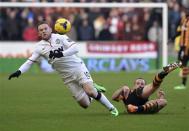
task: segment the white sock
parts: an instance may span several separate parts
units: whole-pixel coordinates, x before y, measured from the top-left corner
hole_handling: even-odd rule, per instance
[[[103,105],[109,110],[112,110],[110,109],[115,108],[106,97],[103,93],[97,91],[96,88],[94,88],[97,93],[97,96],[99,92],[101,95],[100,99],[97,100],[96,98],[97,102],[98,101]]]
[[[101,94],[101,98],[99,100],[100,103],[102,104],[109,110],[113,108],[114,108],[114,107],[106,97],[102,92]]]

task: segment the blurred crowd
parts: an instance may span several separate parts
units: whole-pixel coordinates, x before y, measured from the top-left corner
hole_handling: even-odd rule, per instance
[[[55,20],[60,17],[64,17],[70,20],[72,24],[72,28],[70,33],[68,34],[72,39],[80,41],[101,40],[148,40],[157,42],[161,42],[162,30],[162,9],[158,8],[0,8],[0,41],[13,40],[36,41],[39,39],[37,33],[36,25],[41,21],[46,20],[49,24],[53,25]],[[169,23],[169,38],[173,38],[176,33],[176,29],[181,17],[183,16],[185,11],[188,6],[188,0],[168,0],[169,13],[168,17]],[[21,0],[27,2],[31,1],[34,2],[116,2],[137,2],[140,0]],[[163,2],[165,1],[159,0],[143,0],[143,2]],[[17,0],[12,0],[10,1],[14,2]]]

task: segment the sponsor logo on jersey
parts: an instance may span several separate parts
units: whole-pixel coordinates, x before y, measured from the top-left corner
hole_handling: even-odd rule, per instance
[[[56,39],[55,43],[58,44],[62,43],[61,42],[60,39]]]

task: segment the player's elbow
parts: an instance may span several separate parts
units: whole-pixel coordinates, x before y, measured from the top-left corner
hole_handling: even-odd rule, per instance
[[[116,100],[114,95],[112,95],[112,100]]]
[[[72,46],[73,46],[75,54],[76,53],[80,52],[79,51],[79,48],[77,44],[73,44]]]
[[[114,94],[112,96],[112,100],[116,101],[116,98]]]
[[[117,102],[119,102],[119,99],[111,99]]]
[[[112,96],[112,100],[119,102],[120,98],[119,100],[119,96],[113,95]]]

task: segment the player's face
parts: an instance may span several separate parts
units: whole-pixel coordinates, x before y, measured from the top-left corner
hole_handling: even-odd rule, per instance
[[[52,30],[49,26],[48,24],[42,24],[38,26],[38,33],[41,38],[41,39],[46,40],[48,40],[50,38],[52,31]]]
[[[143,79],[137,79],[134,84],[135,84],[135,88],[140,88],[145,86],[145,80]]]

